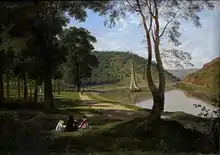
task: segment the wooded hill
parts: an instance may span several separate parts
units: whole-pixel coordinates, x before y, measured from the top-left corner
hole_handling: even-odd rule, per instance
[[[133,58],[137,81],[139,83],[144,81],[146,84],[146,73],[145,69],[147,60],[135,54],[132,55],[130,52],[112,51],[97,51],[92,53],[98,58],[99,63],[98,67],[92,69],[92,75],[90,79],[87,79],[83,81],[84,85],[89,83],[94,84],[99,84],[116,83],[121,82],[119,83],[129,84],[130,79],[131,75],[131,66],[132,56]],[[170,73],[166,71],[165,70],[165,74],[167,81],[175,81],[179,80],[178,78],[174,76]],[[154,63],[152,67],[152,75],[154,80],[157,81],[158,78],[156,68],[156,64]],[[64,82],[67,83],[67,81]]]

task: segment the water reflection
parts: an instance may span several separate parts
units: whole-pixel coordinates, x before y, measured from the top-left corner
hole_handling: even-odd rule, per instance
[[[217,110],[217,107],[211,105],[206,103],[203,101],[193,98],[189,97],[189,94],[186,95],[183,91],[179,90],[170,90],[172,91],[167,91],[165,94],[165,104],[164,111],[174,112],[179,111],[180,111],[198,116],[202,113],[201,112],[203,109],[204,108],[209,112],[207,113],[211,113]],[[141,102],[137,102],[136,105],[147,109],[151,109],[153,104],[153,100],[151,98],[150,100],[146,100]],[[214,116],[215,118],[217,114],[214,114]],[[202,116],[205,117],[211,117],[209,116]],[[196,107],[195,106],[195,105],[200,105]]]

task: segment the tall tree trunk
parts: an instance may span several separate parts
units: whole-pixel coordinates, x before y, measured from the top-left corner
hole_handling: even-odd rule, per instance
[[[34,91],[34,104],[37,104],[38,98],[38,84],[37,80],[35,80]]]
[[[40,85],[39,89],[40,87],[39,93],[43,93],[43,85]]]
[[[56,92],[56,84],[54,79],[52,79],[52,90],[54,96]]]
[[[18,76],[17,81],[17,87],[18,95],[18,99],[20,99],[20,93],[21,91],[20,80]]]
[[[10,77],[7,73],[6,78],[6,93],[8,99],[10,96]]]
[[[60,80],[58,78],[57,83],[57,92],[59,96],[60,94]]]
[[[11,80],[12,86],[12,88],[13,90],[17,88],[16,81],[14,78]]]
[[[80,92],[80,65],[78,59],[78,55],[77,53],[76,60],[76,88],[77,92]]]
[[[154,0],[155,17],[154,16],[155,24],[155,29],[154,34],[155,38],[154,43],[154,50],[157,63],[156,67],[157,67],[159,79],[159,89],[156,93],[154,99],[155,100],[154,102],[155,106],[154,104],[152,111],[156,111],[154,112],[159,119],[164,109],[164,102],[165,84],[165,78],[163,66],[162,60],[160,55],[160,51],[159,47],[160,43],[159,28],[160,28],[158,15],[158,11],[157,4],[156,0]]]
[[[24,100],[27,101],[28,99],[28,82],[27,73],[25,72],[23,76],[23,87],[24,93],[23,91],[24,95]]]
[[[3,101],[4,103],[4,87],[3,74],[0,73],[0,109],[2,106]]]
[[[49,105],[51,107],[49,108],[54,108],[53,99],[52,83],[52,80],[50,75],[48,75],[44,77],[44,103]]]
[[[32,100],[32,87],[31,85],[32,83],[30,79],[29,86],[29,99]]]
[[[164,108],[164,92],[162,92],[156,91],[158,92],[154,92],[153,97],[153,105],[152,109],[151,114],[154,118],[155,119],[157,120],[160,119],[161,116],[163,112]]]
[[[160,88],[158,89],[155,84],[152,78],[151,72],[152,56],[152,45],[151,40],[153,40],[155,47],[159,47],[159,44],[158,45],[155,45],[155,43],[159,43],[159,42],[159,40],[155,40],[154,35],[151,36],[154,38],[151,38],[150,33],[151,31],[153,34],[152,30],[152,26],[151,28],[153,22],[153,18],[156,18],[151,15],[150,16],[150,26],[148,27],[144,13],[143,13],[140,5],[139,0],[136,0],[139,10],[143,24],[148,47],[148,53],[147,70],[147,77],[148,85],[150,89],[151,93],[153,97],[153,105],[151,115],[154,118],[159,119],[162,113],[161,114],[161,110],[164,105],[164,92],[162,91],[161,82],[159,85]],[[154,33],[158,33],[158,27],[156,27],[156,32],[154,32]],[[159,76],[162,75],[159,69]],[[158,60],[158,56],[156,59]],[[156,50],[158,50],[157,48]]]

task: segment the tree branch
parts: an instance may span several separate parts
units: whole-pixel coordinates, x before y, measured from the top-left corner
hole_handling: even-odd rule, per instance
[[[140,5],[139,0],[136,0],[138,8],[140,9],[139,11],[143,22],[144,30],[145,28],[145,33],[147,41],[148,54],[147,69],[147,75],[148,85],[151,91],[152,92],[156,92],[158,90],[152,78],[151,72],[152,56],[152,49],[151,40],[148,27],[147,26],[145,17],[141,9]]]
[[[158,11],[157,4],[156,0],[153,0],[154,4],[155,12],[155,17],[158,17]]]
[[[133,9],[138,12],[140,11],[138,10],[137,10],[133,7],[129,1],[130,0],[126,0],[126,1],[129,5],[131,8],[132,9]]]
[[[174,20],[178,13],[179,13],[180,9],[179,9],[175,15],[172,17],[174,18],[172,18],[167,22],[160,35],[159,36],[160,39],[163,35],[168,25]]]
[[[149,0],[145,0],[146,2],[146,4],[149,10],[150,15],[154,18],[155,18],[154,12],[152,11],[151,6],[151,0],[147,1]],[[148,3],[149,1],[149,5]]]

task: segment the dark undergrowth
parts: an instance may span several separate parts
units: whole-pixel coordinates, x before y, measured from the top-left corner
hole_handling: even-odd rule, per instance
[[[107,118],[99,111],[90,108],[80,108],[79,105],[83,107],[83,103],[79,102],[73,102],[69,100],[56,100],[55,104],[58,110],[54,111],[45,111],[40,108],[36,109],[32,107],[32,109],[27,109],[27,105],[23,105],[26,109],[22,108],[15,110],[16,108],[10,108],[0,111],[0,122],[1,126],[0,135],[0,154],[13,154],[30,155],[34,154],[38,155],[57,154],[87,154],[91,153],[96,154],[149,154],[158,155],[162,153],[189,154],[197,154],[201,153],[208,154],[212,154],[216,152],[210,140],[210,136],[193,128],[189,128],[189,124],[200,126],[201,122],[206,122],[204,121],[196,122],[196,117],[185,114],[178,115],[170,113],[166,114],[171,118],[155,122],[150,122],[146,120],[146,117],[141,117],[126,121],[113,118]],[[62,132],[58,133],[53,131],[58,120],[62,118],[62,119],[66,120],[69,114],[79,117],[84,114],[88,115],[90,123],[90,128],[83,131],[71,132]],[[28,105],[32,103],[24,103]]]

